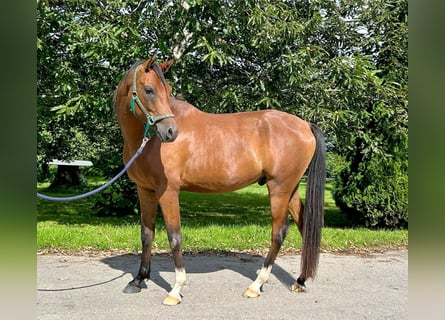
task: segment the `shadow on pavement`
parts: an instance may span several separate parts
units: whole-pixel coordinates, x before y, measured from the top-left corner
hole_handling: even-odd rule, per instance
[[[209,278],[214,273],[226,269],[237,273],[253,281],[256,279],[257,271],[261,268],[265,258],[258,255],[242,253],[213,253],[211,254],[201,253],[199,254],[184,254],[184,262],[187,274],[208,274]],[[171,291],[171,284],[162,276],[166,272],[174,272],[174,264],[171,255],[167,254],[153,254],[151,264],[151,274],[150,281],[167,291]],[[121,255],[103,258],[101,261],[113,269],[121,271],[125,273],[131,274],[133,278],[136,276],[140,265],[140,255],[132,254],[125,254]],[[272,270],[272,274],[288,289],[296,280],[288,271],[283,269],[278,263],[274,263]],[[146,289],[146,284],[142,287]]]

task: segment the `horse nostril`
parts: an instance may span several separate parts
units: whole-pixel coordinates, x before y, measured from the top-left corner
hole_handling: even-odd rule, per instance
[[[170,142],[175,140],[177,135],[177,131],[172,127],[171,127],[169,128],[168,128],[166,136],[167,136],[167,140],[170,141]]]

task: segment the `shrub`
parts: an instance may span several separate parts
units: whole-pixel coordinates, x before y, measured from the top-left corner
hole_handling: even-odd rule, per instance
[[[110,187],[101,192],[98,197],[92,208],[98,216],[114,216],[121,217],[131,215],[138,214],[138,200],[136,186],[125,174]]]
[[[408,225],[408,189],[407,160],[403,161],[388,157],[374,157],[356,165],[352,164],[343,169],[337,177],[335,185],[334,197],[337,205],[344,211],[348,213],[351,218],[355,223],[369,227],[400,228],[406,228]]]

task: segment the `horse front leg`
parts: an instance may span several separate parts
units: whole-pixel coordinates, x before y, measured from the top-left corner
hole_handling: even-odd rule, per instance
[[[182,251],[182,237],[180,219],[179,204],[178,191],[167,191],[162,194],[159,200],[160,205],[162,210],[167,232],[168,239],[173,256],[175,268],[175,283],[165,299],[163,301],[163,305],[178,305],[181,301],[181,291],[186,282],[186,272],[184,266]]]
[[[140,267],[137,275],[126,287],[123,291],[125,293],[137,293],[141,291],[142,284],[145,280],[150,278],[151,250],[155,232],[155,224],[158,202],[155,193],[149,190],[144,189],[138,186],[137,190],[140,204],[141,232],[142,251]]]
[[[287,214],[289,195],[290,194],[278,193],[274,195],[270,191],[270,198],[272,221],[272,226],[271,245],[262,268],[261,269],[255,281],[247,288],[243,294],[243,297],[250,298],[255,298],[259,296],[261,288],[268,280],[272,269],[272,266],[275,260],[283,242],[288,232],[288,223]]]

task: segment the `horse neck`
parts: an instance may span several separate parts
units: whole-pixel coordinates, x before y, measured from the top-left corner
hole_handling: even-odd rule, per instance
[[[178,121],[179,121],[188,114],[196,112],[202,112],[194,106],[184,100],[174,99],[176,98],[171,98],[170,102],[171,108],[171,109],[177,120]]]
[[[136,150],[140,145],[144,135],[144,125],[141,120],[136,118],[131,112],[129,107],[130,103],[129,99],[122,98],[116,101],[115,110],[117,118],[121,131],[124,140],[124,144],[132,150]]]

